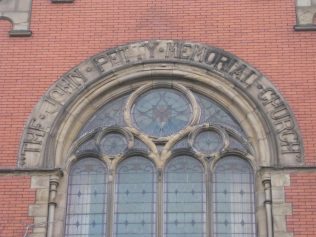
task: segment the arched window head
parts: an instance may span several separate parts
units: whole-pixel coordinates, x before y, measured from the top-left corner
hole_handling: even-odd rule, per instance
[[[254,179],[252,167],[250,166],[248,162],[236,156],[229,156],[220,160],[216,165],[212,180],[213,186],[213,226],[214,236],[219,237],[256,237],[255,205],[254,196]]]
[[[108,208],[110,212],[104,213],[104,225],[105,229],[101,237],[156,237],[157,235],[165,237],[214,237],[223,232],[217,232],[226,222],[231,232],[226,230],[227,234],[236,234],[236,218],[242,217],[239,224],[248,231],[249,225],[254,224],[254,213],[244,213],[243,206],[253,211],[254,200],[248,200],[254,189],[252,180],[236,179],[232,179],[229,175],[243,175],[244,168],[253,179],[252,172],[242,159],[236,157],[227,159],[227,154],[232,153],[253,157],[253,148],[247,140],[242,127],[232,114],[225,109],[217,101],[197,90],[193,90],[180,81],[171,88],[165,81],[161,80],[153,87],[149,82],[137,89],[129,90],[101,105],[95,113],[91,115],[80,131],[70,153],[75,157],[85,156],[92,153],[102,159],[111,166],[111,174],[104,174],[111,178]],[[218,199],[217,189],[225,186],[232,200]],[[240,200],[238,208],[232,202],[237,193],[247,198]],[[209,188],[207,177],[213,177],[214,190]],[[211,168],[219,157],[225,157],[218,162],[214,174]],[[233,162],[232,169],[228,173],[226,166]],[[240,187],[241,191],[229,190],[234,187]],[[226,213],[225,205],[230,205],[229,213]],[[229,176],[231,183],[223,182]],[[79,161],[73,169],[77,167],[83,161]],[[236,208],[241,210],[237,214]],[[250,224],[249,217],[253,218]],[[227,221],[221,222],[223,218]],[[92,222],[87,219],[87,223]]]
[[[164,189],[164,237],[201,237],[206,235],[206,213],[207,215],[206,206],[206,183],[204,179],[204,169],[202,164],[196,159],[189,156],[180,156],[172,159],[167,165],[165,170]]]
[[[117,173],[114,198],[115,202],[114,224],[113,228],[114,236],[119,237],[156,237],[156,175],[155,168],[150,160],[137,156],[134,157],[130,157],[120,163],[117,169]]]
[[[65,235],[66,237],[77,236],[106,236],[106,227],[107,219],[106,221],[107,205],[107,170],[102,162],[94,158],[86,158],[77,162],[71,169],[69,179],[66,224]]]

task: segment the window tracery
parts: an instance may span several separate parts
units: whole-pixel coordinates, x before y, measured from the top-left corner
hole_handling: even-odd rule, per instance
[[[106,174],[110,191],[103,205],[115,207],[110,211],[104,214],[109,222],[104,224],[101,236],[126,237],[134,236],[149,237],[157,236],[174,237],[186,236],[195,237],[217,236],[222,237],[256,236],[254,217],[255,213],[254,188],[252,168],[245,159],[248,155],[252,156],[252,149],[240,125],[229,112],[211,98],[190,89],[180,83],[171,87],[168,83],[160,82],[155,86],[146,84],[135,90],[115,98],[101,107],[84,125],[72,147],[70,154],[80,157],[97,157],[105,162],[111,172]],[[221,189],[226,185],[229,198],[222,202],[217,201],[222,194]],[[96,230],[86,228],[83,236],[93,236]],[[65,225],[75,227],[74,223],[79,223],[68,218]],[[70,176],[69,190],[73,189],[73,176]],[[240,175],[247,178],[233,179],[230,175]],[[75,204],[69,195],[67,206]],[[91,215],[88,211],[85,218],[89,221]],[[80,166],[84,159],[76,163],[74,167]],[[65,235],[70,237],[69,230],[68,226]],[[245,206],[246,212],[237,205]],[[230,184],[225,183],[224,180],[231,180]],[[241,202],[235,203],[236,197]],[[237,193],[236,187],[241,188]],[[95,223],[90,221],[89,226]],[[212,182],[212,188],[208,185]]]

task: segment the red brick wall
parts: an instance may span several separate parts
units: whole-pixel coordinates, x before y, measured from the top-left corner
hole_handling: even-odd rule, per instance
[[[0,176],[0,237],[23,237],[26,229],[26,225],[33,223],[33,219],[28,216],[28,209],[29,205],[35,202],[35,191],[30,189],[30,177],[22,176]]]
[[[149,39],[182,39],[210,44],[224,49],[247,61],[267,76],[279,89],[288,101],[296,116],[304,139],[306,164],[316,165],[316,32],[293,32],[295,21],[295,0],[264,1],[244,0],[196,0],[192,1],[176,0],[171,1],[163,0],[77,0],[72,4],[53,4],[48,0],[33,0],[31,28],[34,36],[28,38],[8,38],[9,22],[0,21],[0,167],[15,167],[19,142],[24,125],[33,107],[49,86],[62,74],[85,59],[107,48],[133,41]],[[304,210],[309,210],[307,201],[312,200],[312,193],[305,191],[306,205],[297,210],[301,196],[295,196],[296,190],[295,181],[288,191],[288,201],[293,201],[294,215],[288,222],[295,231],[293,220],[300,219]],[[306,221],[305,230],[314,227]],[[309,180],[310,185],[316,185],[315,180]],[[25,193],[28,187],[24,181]],[[0,182],[6,182],[2,176]],[[9,192],[11,186],[5,186]],[[299,175],[292,178],[298,179]]]
[[[294,237],[312,237],[316,236],[316,227],[315,223],[316,217],[316,173],[307,173],[305,174],[293,174],[291,177],[291,186],[286,188],[286,196],[287,202],[292,203],[293,215],[288,216],[287,220],[288,226],[289,231],[294,232]]]

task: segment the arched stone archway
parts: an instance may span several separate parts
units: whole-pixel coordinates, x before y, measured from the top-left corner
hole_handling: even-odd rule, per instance
[[[133,87],[133,83],[152,76],[175,77],[206,85],[222,98],[226,107],[235,114],[257,148],[257,154],[260,160],[259,166],[296,166],[302,164],[304,156],[303,144],[297,123],[289,106],[282,96],[267,78],[247,63],[233,55],[220,49],[197,43],[169,40],[152,40],[133,43],[104,51],[90,58],[63,75],[46,93],[34,109],[26,126],[21,142],[18,163],[20,167],[32,168],[37,167],[49,168],[63,166],[62,160],[85,119],[83,111],[97,101],[106,93],[110,93],[111,89],[121,87]],[[92,114],[93,110],[85,115]],[[82,119],[77,117],[82,114]]]

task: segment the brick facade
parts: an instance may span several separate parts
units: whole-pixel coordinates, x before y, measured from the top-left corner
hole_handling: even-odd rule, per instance
[[[33,218],[28,216],[28,211],[30,203],[34,203],[35,199],[35,191],[30,188],[31,178],[27,176],[0,176],[0,190],[1,188],[0,197],[1,202],[0,207],[1,212],[0,219],[0,236],[23,236],[27,226],[33,223]]]
[[[103,50],[134,41],[153,39],[174,39],[205,43],[221,48],[238,56],[255,67],[271,80],[288,102],[298,122],[303,138],[305,153],[305,166],[310,169],[290,169],[290,186],[285,187],[286,202],[292,205],[292,214],[287,219],[287,231],[292,232],[294,237],[316,236],[315,219],[315,208],[316,194],[313,190],[316,185],[316,60],[316,44],[314,32],[297,32],[293,30],[296,20],[294,0],[267,1],[256,1],[248,0],[230,1],[198,0],[189,2],[181,0],[170,1],[158,0],[135,1],[127,0],[108,1],[100,0],[76,0],[72,3],[55,4],[47,0],[33,0],[32,5],[31,26],[32,36],[27,38],[11,37],[6,33],[11,29],[10,23],[0,19],[0,169],[16,168],[18,149],[24,126],[34,106],[47,89],[64,73],[87,58]],[[22,236],[26,224],[32,223],[28,208],[35,203],[35,193],[30,184],[30,176],[17,176],[13,173],[0,176],[0,236]]]

